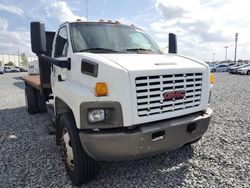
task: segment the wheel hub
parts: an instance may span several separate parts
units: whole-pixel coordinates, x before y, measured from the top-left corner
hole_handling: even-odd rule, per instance
[[[69,134],[66,128],[63,128],[62,135],[61,144],[62,142],[61,146],[62,144],[63,158],[65,163],[72,171],[74,167],[74,161],[73,150],[71,145],[70,138]]]

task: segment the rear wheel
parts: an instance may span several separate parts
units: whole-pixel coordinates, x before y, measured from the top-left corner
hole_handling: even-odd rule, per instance
[[[41,94],[38,90],[36,93],[37,97],[37,105],[39,113],[42,113],[47,111],[46,102],[44,98],[44,96],[43,98]]]
[[[216,72],[216,69],[212,69],[211,73],[212,72]]]
[[[86,153],[82,147],[79,136],[79,132],[77,128],[76,127],[74,118],[72,114],[70,113],[65,113],[60,116],[60,141],[63,158],[68,174],[73,184],[78,185],[91,181],[96,175],[98,171],[98,166],[97,162],[93,159]]]
[[[250,69],[247,73],[247,75],[250,75]]]
[[[34,114],[38,112],[37,104],[37,100],[36,91],[34,88],[27,84],[26,83],[25,92],[25,99],[27,110],[29,114]]]

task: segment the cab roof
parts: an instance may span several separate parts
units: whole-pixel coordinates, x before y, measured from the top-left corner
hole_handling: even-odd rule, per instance
[[[78,19],[75,21],[67,21],[61,24],[60,26],[61,26],[68,23],[68,24],[77,23],[94,23],[99,24],[97,23],[104,24],[110,24],[117,25],[115,24],[120,25],[121,25],[133,27],[139,29],[141,29],[132,24],[131,25],[127,24],[120,23],[119,21],[106,20],[92,21],[85,21]]]

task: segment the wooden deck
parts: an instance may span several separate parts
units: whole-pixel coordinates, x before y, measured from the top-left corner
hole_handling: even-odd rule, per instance
[[[40,75],[26,75],[28,76],[23,76],[22,79],[23,81],[29,84],[39,90],[41,85],[40,80]]]

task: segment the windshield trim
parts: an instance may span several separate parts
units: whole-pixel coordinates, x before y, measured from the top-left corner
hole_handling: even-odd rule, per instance
[[[69,32],[71,44],[73,52],[74,53],[80,53],[78,52],[80,51],[76,50],[75,43],[73,37],[73,27],[71,26],[79,24],[88,25],[98,25],[102,24],[116,26],[118,25],[122,27],[125,27],[134,29],[139,30],[147,37],[151,40],[151,42],[159,48],[159,50],[152,52],[155,53],[163,54],[163,53],[160,49],[157,43],[146,33],[141,29],[137,27],[133,26],[126,25],[122,24],[109,23],[103,22],[72,22],[74,23],[69,23]],[[125,53],[129,54],[133,52],[125,51],[121,51],[121,53]]]

